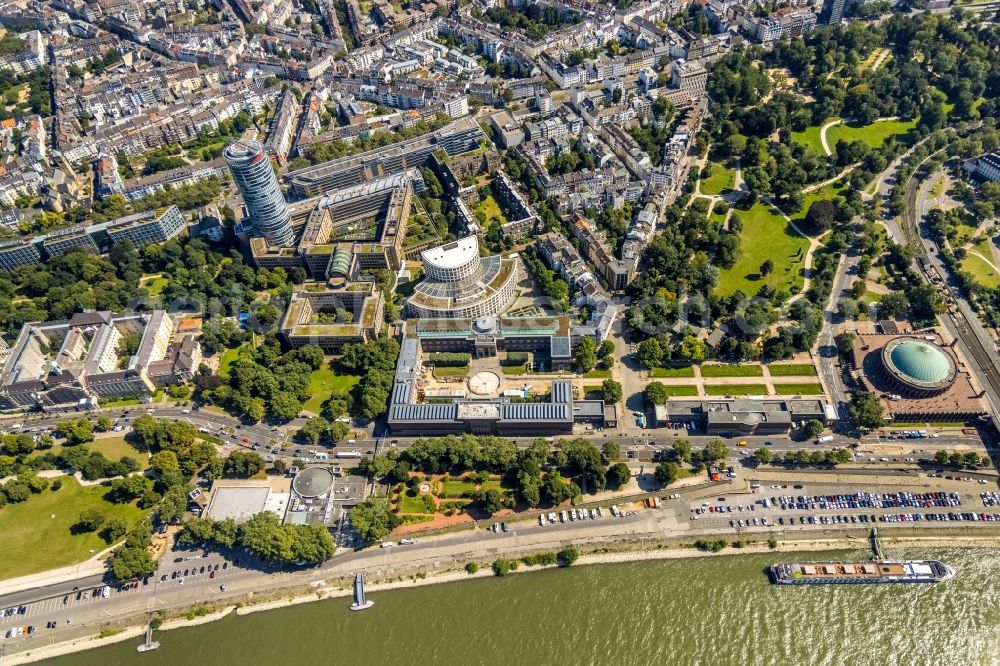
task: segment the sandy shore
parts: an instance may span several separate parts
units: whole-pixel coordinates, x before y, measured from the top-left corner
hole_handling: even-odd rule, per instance
[[[740,548],[728,547],[716,554],[688,547],[653,547],[638,549],[623,544],[622,550],[582,553],[574,566],[710,557],[730,557],[746,554],[806,552],[868,549],[865,539],[825,539],[783,540],[773,549],[763,542],[750,543]],[[322,579],[308,583],[314,591],[282,599],[241,606],[231,605],[212,613],[191,619],[181,618],[165,621],[157,632],[162,632],[205,624],[221,619],[232,613],[241,616],[330,599],[351,597],[351,586],[332,586]],[[128,627],[111,636],[93,636],[40,647],[29,652],[11,654],[6,657],[5,666],[26,664],[135,639],[138,646],[145,632],[145,625]],[[471,574],[462,569],[383,582],[372,581],[366,584],[366,592],[390,591],[494,576],[491,566],[484,563],[476,573]],[[975,548],[1000,547],[1000,537],[981,536],[965,537],[927,535],[917,537],[883,538],[886,545],[892,548]],[[558,567],[556,566],[521,566],[509,575],[514,575]]]

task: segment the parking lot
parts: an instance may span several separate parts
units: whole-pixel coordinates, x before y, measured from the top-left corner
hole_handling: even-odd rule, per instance
[[[17,638],[21,636],[36,635],[59,626],[72,625],[77,614],[91,614],[103,605],[121,601],[123,597],[153,595],[173,587],[184,586],[211,587],[220,588],[226,584],[226,580],[247,570],[240,564],[248,564],[237,558],[229,559],[217,553],[174,553],[163,560],[157,572],[143,580],[120,585],[100,585],[82,588],[27,604],[0,609],[0,639]]]
[[[951,487],[938,490],[920,489],[905,489],[878,492],[868,489],[838,489],[829,491],[806,488],[803,484],[777,485],[757,489],[752,495],[740,494],[730,497],[722,496],[689,504],[688,521],[698,521],[699,528],[729,528],[738,532],[779,530],[783,528],[840,525],[858,527],[894,523],[935,524],[952,522],[971,523],[1000,522],[1000,492],[982,492],[978,498],[968,490],[964,492],[951,483]]]

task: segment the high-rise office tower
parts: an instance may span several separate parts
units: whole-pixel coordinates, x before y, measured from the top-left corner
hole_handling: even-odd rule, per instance
[[[837,25],[841,23],[845,5],[845,0],[829,0],[828,19],[828,25]]]
[[[256,233],[266,238],[269,244],[280,246],[290,245],[293,241],[292,227],[287,205],[267,154],[260,142],[254,141],[237,141],[226,147],[224,155],[235,182],[243,197]]]

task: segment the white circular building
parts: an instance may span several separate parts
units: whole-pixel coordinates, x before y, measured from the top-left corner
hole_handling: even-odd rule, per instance
[[[517,259],[498,256],[480,257],[478,240],[475,235],[424,251],[421,256],[426,278],[415,288],[413,295],[407,301],[407,313],[409,317],[462,319],[494,316],[508,309],[516,298]]]
[[[424,251],[421,255],[426,277],[441,282],[458,282],[478,275],[482,268],[477,237],[472,236],[441,246]]]

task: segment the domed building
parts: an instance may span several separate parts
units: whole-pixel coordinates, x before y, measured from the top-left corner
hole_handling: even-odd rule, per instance
[[[954,384],[957,374],[956,362],[950,354],[939,346],[925,340],[909,337],[899,337],[885,344],[881,350],[882,378],[901,395],[908,397],[930,397],[945,392]]]

